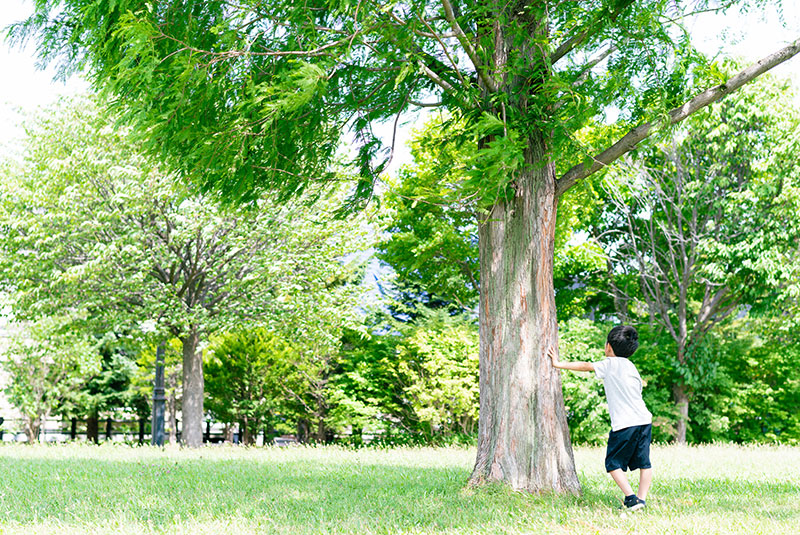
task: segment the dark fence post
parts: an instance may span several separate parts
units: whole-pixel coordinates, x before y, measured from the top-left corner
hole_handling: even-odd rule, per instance
[[[112,423],[113,421],[111,417],[108,417],[106,421],[106,432],[105,430],[106,436],[106,440],[111,440],[112,428]]]
[[[77,418],[73,417],[71,420],[70,433],[70,440],[75,440],[77,436]]]
[[[211,421],[207,420],[206,430],[205,435],[205,440],[203,440],[207,443],[210,442],[211,425]]]
[[[146,421],[144,417],[140,417],[139,420],[139,430],[138,445],[142,445],[144,441],[145,427]]]
[[[151,445],[163,446],[164,442],[165,428],[165,405],[164,364],[165,343],[161,342],[158,346],[156,352],[155,378],[153,394],[153,402],[151,440]]]

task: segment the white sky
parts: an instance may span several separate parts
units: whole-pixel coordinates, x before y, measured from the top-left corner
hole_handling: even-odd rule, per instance
[[[721,53],[753,61],[779,49],[800,36],[800,4],[793,0],[784,0],[784,22],[779,21],[777,8],[765,13],[763,9],[748,15],[731,14],[725,17],[714,15],[700,15],[689,27],[699,48],[709,54]],[[18,110],[31,110],[54,101],[58,95],[79,93],[87,90],[89,84],[75,76],[65,83],[53,81],[53,68],[43,71],[36,68],[31,46],[27,50],[11,49],[5,44],[0,44],[0,71],[2,78],[0,85],[0,150],[4,150],[21,136]],[[26,18],[32,9],[32,0],[2,0],[3,7],[0,11],[0,28]],[[408,161],[410,155],[404,145],[414,124],[405,124],[399,130],[395,156],[391,170],[396,170],[398,165]],[[792,77],[800,94],[800,55],[790,60],[772,71],[776,74]],[[391,141],[391,125],[386,125],[384,137],[387,143]],[[408,116],[405,120],[413,123],[415,116]],[[796,104],[800,106],[800,96]]]

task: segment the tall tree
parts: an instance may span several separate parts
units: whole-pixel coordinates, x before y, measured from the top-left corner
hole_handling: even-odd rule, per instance
[[[705,336],[730,315],[741,311],[741,306],[758,307],[770,296],[776,296],[784,282],[791,278],[800,232],[796,215],[800,205],[797,178],[800,172],[795,155],[800,147],[800,115],[794,110],[781,109],[780,105],[793,97],[785,82],[765,80],[751,86],[726,101],[690,118],[674,141],[641,150],[637,160],[607,183],[612,193],[603,219],[608,226],[603,233],[604,246],[618,273],[633,272],[640,281],[640,293],[625,299],[643,299],[647,312],[674,340],[677,377],[672,386],[678,413],[676,442],[685,443],[690,399],[710,378],[714,356],[703,349]]]
[[[581,179],[612,163],[664,124],[674,124],[800,52],[800,39],[712,88],[701,90],[692,85],[691,74],[704,66],[680,24],[688,10],[716,7],[712,0],[670,1],[595,0],[523,3],[477,0],[462,5],[451,2],[355,2],[332,0],[317,3],[205,0],[38,0],[33,16],[12,33],[18,37],[36,33],[43,58],[65,58],[66,68],[87,67],[94,83],[116,97],[148,147],[203,186],[246,201],[266,187],[288,196],[326,182],[342,131],[352,132],[358,150],[352,162],[362,171],[351,201],[370,199],[373,185],[392,150],[383,151],[372,126],[418,106],[444,107],[465,123],[474,150],[468,179],[461,184],[466,196],[473,195],[479,207],[481,400],[478,451],[471,482],[501,480],[520,490],[580,492],[567,430],[559,374],[550,365],[545,352],[557,342],[552,272],[556,206],[562,195]],[[621,110],[620,121],[596,146],[580,146],[575,135],[612,105]]]
[[[256,209],[223,209],[206,197],[192,193],[137,152],[123,130],[113,129],[110,117],[101,114],[89,101],[55,110],[32,125],[26,154],[18,169],[9,171],[0,187],[3,197],[0,207],[2,284],[16,292],[16,312],[22,317],[51,314],[68,304],[88,310],[98,332],[119,331],[127,333],[138,323],[143,331],[157,331],[181,340],[183,356],[182,438],[189,447],[202,445],[204,382],[201,344],[210,331],[279,321],[296,325],[311,325],[323,312],[331,314],[331,306],[314,310],[312,305],[332,302],[342,307],[335,314],[343,322],[361,289],[356,285],[338,285],[338,291],[329,290],[330,281],[349,276],[353,270],[340,259],[366,245],[356,222],[329,222],[320,202],[312,215],[305,206],[278,205],[259,198]]]

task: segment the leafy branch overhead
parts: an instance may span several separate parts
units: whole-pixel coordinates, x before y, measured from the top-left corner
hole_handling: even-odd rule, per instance
[[[47,0],[37,2],[35,14],[10,30],[17,42],[36,35],[43,58],[60,61],[64,72],[87,67],[96,85],[112,95],[149,150],[167,159],[205,189],[221,191],[230,198],[251,201],[263,189],[277,190],[284,198],[324,187],[339,180],[329,165],[340,156],[341,137],[354,145],[349,160],[361,176],[350,201],[369,199],[375,180],[391,158],[395,147],[384,147],[373,128],[385,120],[396,126],[400,115],[423,106],[444,108],[476,128],[490,116],[503,125],[502,132],[488,132],[473,165],[480,182],[471,184],[486,206],[506,196],[504,184],[515,179],[526,141],[532,132],[552,132],[551,154],[558,155],[558,193],[628,152],[664,121],[674,124],[800,51],[797,41],[727,81],[692,98],[691,72],[708,64],[692,47],[681,24],[695,11],[728,9],[732,2],[636,2],[621,0],[524,4],[521,8],[494,2],[394,2],[337,0],[311,5],[283,0],[268,2],[245,0],[233,6],[223,0],[178,2]],[[576,133],[596,119],[610,104],[622,110],[621,122],[635,127],[607,147],[587,147],[577,141]]]

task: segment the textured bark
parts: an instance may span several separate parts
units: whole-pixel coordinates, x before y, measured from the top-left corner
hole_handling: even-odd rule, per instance
[[[189,447],[200,447],[203,443],[203,432],[204,414],[203,410],[204,382],[202,364],[202,353],[198,351],[199,335],[196,331],[192,331],[182,338],[183,350],[183,377],[182,424],[182,442]]]
[[[242,431],[242,436],[241,440],[244,445],[253,445],[255,441],[253,436],[251,432],[251,425],[249,417],[244,416],[240,427]]]
[[[678,415],[678,419],[676,425],[676,432],[675,443],[680,444],[686,444],[687,440],[687,431],[688,417],[689,399],[687,390],[685,386],[680,384],[673,385],[673,393]]]
[[[552,271],[556,210],[554,167],[550,165],[532,165],[516,182],[516,194],[513,200],[495,205],[479,228],[481,268],[480,306],[480,409],[477,459],[471,478],[472,485],[501,480],[518,490],[580,494],[581,490],[574,464],[559,374],[547,358],[547,349],[556,344],[557,326]],[[526,157],[529,162],[548,161],[543,142],[534,143]]]

